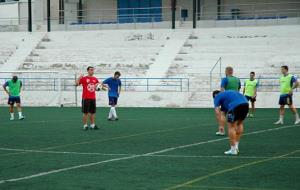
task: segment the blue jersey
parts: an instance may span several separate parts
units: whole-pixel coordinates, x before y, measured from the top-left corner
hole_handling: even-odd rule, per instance
[[[121,88],[122,83],[121,85],[121,80],[119,79],[114,79],[113,77],[109,77],[111,78],[107,78],[106,81],[105,79],[103,83],[108,85],[110,89],[109,88],[108,95],[110,97],[119,97],[119,92],[118,90],[120,86]]]
[[[215,108],[220,107],[221,105],[221,110],[225,112],[231,111],[232,110],[238,106],[242,104],[248,104],[248,102],[246,98],[241,94],[238,92],[232,90],[228,90],[220,93],[216,96],[214,100],[214,104]]]

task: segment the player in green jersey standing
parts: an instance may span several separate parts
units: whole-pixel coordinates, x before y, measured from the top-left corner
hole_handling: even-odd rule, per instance
[[[9,109],[10,113],[10,120],[14,120],[14,104],[16,103],[17,108],[19,116],[19,120],[23,120],[24,118],[24,116],[22,114],[21,102],[20,95],[22,86],[22,82],[19,80],[17,76],[13,76],[12,79],[7,81],[3,86],[4,90],[7,94],[9,96],[8,100],[8,104],[10,105]]]
[[[250,79],[245,80],[245,82],[244,86],[243,93],[247,100],[251,102],[251,109],[248,115],[248,116],[252,118],[255,111],[255,105],[257,94],[258,81],[255,78],[255,72],[250,72]]]
[[[298,82],[296,77],[288,73],[289,68],[287,67],[289,66],[282,66],[281,69],[282,77],[281,75],[280,82],[280,88],[281,93],[279,101],[280,109],[280,117],[278,121],[273,124],[279,125],[284,124],[284,117],[285,109],[285,105],[288,105],[290,109],[293,113],[295,116],[295,125],[300,124],[300,120],[299,115],[295,106],[294,106],[292,97],[293,95],[293,90],[297,88],[299,86],[299,82]]]

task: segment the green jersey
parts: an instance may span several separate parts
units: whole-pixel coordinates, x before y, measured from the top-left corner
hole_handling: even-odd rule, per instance
[[[5,87],[8,87],[9,88],[8,92],[9,91],[10,96],[16,96],[16,97],[20,96],[21,89],[22,85],[22,82],[19,80],[18,80],[15,82],[14,82],[11,80],[10,80],[5,83]]]
[[[255,78],[254,80],[247,79],[245,82],[245,96],[247,96],[251,97],[255,96],[256,89],[257,89],[258,82]]]
[[[292,89],[293,83],[297,81],[297,80],[293,75],[289,74],[285,76],[283,74],[280,78],[280,90],[281,94],[288,94]]]
[[[241,84],[239,78],[232,76],[228,76],[225,78],[223,78],[221,85],[221,87],[225,89],[226,90],[230,90],[239,91],[241,86]]]

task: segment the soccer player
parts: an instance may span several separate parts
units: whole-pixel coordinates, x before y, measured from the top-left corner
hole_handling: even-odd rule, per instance
[[[226,67],[225,72],[226,77],[222,79],[221,84],[221,91],[232,90],[236,91],[240,91],[241,85],[240,79],[234,76],[233,75],[233,68],[231,67]],[[225,118],[224,113],[222,113],[220,117],[221,118],[216,118],[219,125],[219,129],[216,133],[217,136],[224,136],[225,134],[225,129],[224,131],[226,121]]]
[[[213,92],[215,111],[216,117],[221,117],[221,110],[227,114],[228,132],[230,141],[231,149],[223,153],[226,155],[238,155],[239,151],[239,142],[244,130],[243,123],[244,120],[247,116],[249,110],[249,106],[248,102],[244,96],[238,92],[236,91],[230,90],[222,92],[218,90],[217,90]]]
[[[106,80],[103,81],[103,84],[105,84],[109,87],[108,96],[109,100],[109,104],[111,107],[108,117],[108,120],[111,121],[116,120],[117,122],[118,118],[117,113],[115,108],[118,102],[119,94],[120,96],[121,88],[122,84],[120,79],[121,73],[117,71],[114,74],[114,76],[106,79]]]
[[[247,100],[251,102],[251,112],[249,112],[248,116],[252,118],[255,111],[255,105],[257,94],[258,81],[255,78],[255,72],[250,72],[250,79],[245,80],[244,89],[243,88],[243,93]]]
[[[83,128],[84,130],[93,129],[98,129],[98,128],[95,123],[96,103],[96,86],[100,83],[96,77],[94,77],[94,67],[90,66],[87,69],[88,75],[86,76],[81,75],[76,81],[76,86],[82,85],[83,89],[82,98],[82,103],[83,123]],[[90,127],[89,127],[87,122],[88,118],[89,115],[90,121]]]
[[[288,105],[290,109],[293,113],[295,116],[295,125],[299,124],[300,122],[299,114],[298,113],[296,108],[293,104],[293,100],[292,98],[293,94],[293,90],[297,88],[299,86],[299,82],[298,82],[296,77],[288,73],[289,68],[287,67],[289,66],[282,66],[281,69],[282,77],[281,75],[280,81],[280,85],[281,93],[279,101],[280,109],[280,116],[278,121],[273,124],[277,124],[276,125],[284,124],[285,105]]]
[[[18,78],[17,76],[13,76],[11,80],[7,81],[3,86],[4,90],[7,94],[9,96],[8,100],[8,104],[10,105],[9,109],[10,115],[10,120],[14,120],[14,104],[16,103],[17,108],[19,116],[19,120],[23,120],[24,118],[23,114],[22,116],[21,100],[20,95],[22,87],[22,83]],[[8,90],[7,88],[8,86]]]

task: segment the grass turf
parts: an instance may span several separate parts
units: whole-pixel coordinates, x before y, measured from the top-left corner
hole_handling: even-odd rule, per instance
[[[82,131],[80,108],[25,108],[24,113],[27,118],[23,121],[8,121],[7,107],[0,109],[0,189],[28,189],[32,190],[57,189],[71,190],[82,189],[109,190],[122,189],[210,189],[251,190],[264,189],[271,190],[278,189],[283,190],[300,189],[300,149],[299,126],[293,126],[293,119],[291,114],[287,113],[285,125],[278,130],[268,130],[280,128],[271,124],[277,119],[278,110],[272,109],[259,109],[253,119],[247,119],[245,126],[245,134],[240,145],[241,153],[238,157],[229,157],[223,156],[223,151],[229,149],[228,140],[223,137],[215,137],[216,126],[212,109],[170,109],[148,108],[118,108],[120,122],[110,122],[106,121],[107,108],[98,108],[97,123],[101,129],[97,131]],[[190,145],[194,146],[180,147],[184,145]]]

